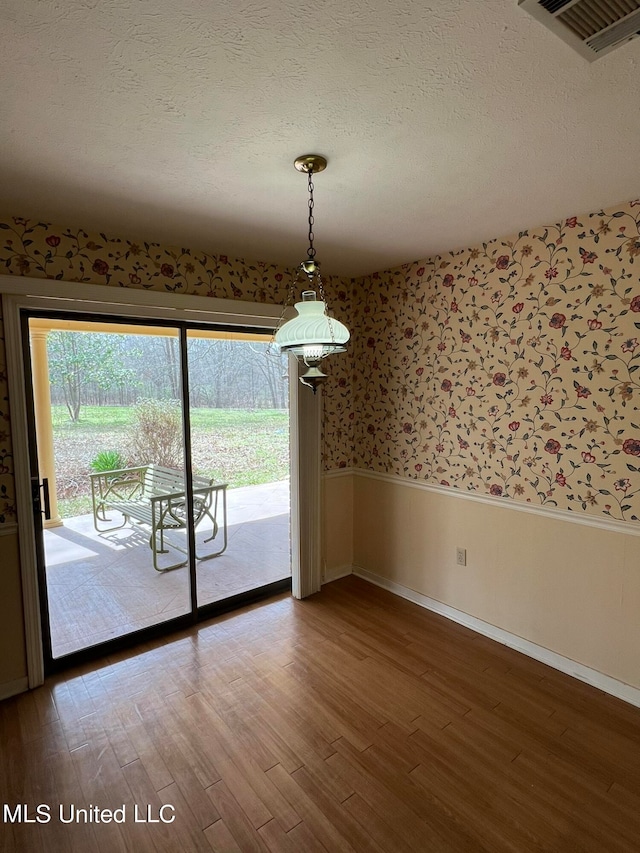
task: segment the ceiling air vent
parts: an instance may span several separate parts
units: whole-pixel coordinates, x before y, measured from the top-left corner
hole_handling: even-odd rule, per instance
[[[519,5],[587,59],[592,61],[622,45],[640,34],[640,0],[519,0]]]

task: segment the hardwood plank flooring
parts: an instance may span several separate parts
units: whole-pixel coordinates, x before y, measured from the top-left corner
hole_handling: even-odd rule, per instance
[[[321,593],[303,602],[280,596],[156,642],[56,676],[39,689],[0,703],[0,807],[10,807],[0,825],[0,850],[9,853],[82,853],[215,851],[219,853],[399,853],[403,851],[422,853],[633,853],[640,850],[640,711],[524,656],[351,576],[326,586]],[[67,819],[71,809],[124,809],[125,822],[60,822],[60,805]],[[50,806],[51,821],[39,824],[36,819],[38,805]],[[9,821],[20,803],[33,823]]]

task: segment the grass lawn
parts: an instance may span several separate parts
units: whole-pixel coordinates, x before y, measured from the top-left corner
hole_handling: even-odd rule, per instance
[[[289,435],[288,410],[192,409],[191,414],[191,431],[194,471],[229,484],[230,488],[284,480],[289,474]],[[82,408],[80,421],[72,423],[64,406],[52,406],[52,416],[58,497],[61,515],[69,517],[91,511],[89,479],[91,461],[99,451],[116,450],[125,458],[131,458],[128,448],[133,420],[132,407],[88,406]]]
[[[208,431],[218,428],[236,428],[241,430],[250,427],[288,427],[288,412],[284,410],[263,409],[259,410],[219,409],[196,408],[191,410],[191,422],[192,430],[201,429]],[[124,430],[133,422],[133,408],[124,406],[82,406],[80,421],[74,424],[70,419],[65,406],[58,405],[50,407],[54,432],[96,432]]]

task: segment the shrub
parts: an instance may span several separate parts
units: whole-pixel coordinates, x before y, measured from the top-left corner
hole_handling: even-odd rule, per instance
[[[171,468],[181,468],[183,459],[182,446],[183,442],[181,409],[179,403],[174,400],[167,401],[144,399],[138,402],[133,409],[133,433],[130,443],[132,456],[136,465],[155,464]]]
[[[91,462],[90,465],[92,471],[99,473],[125,468],[126,466],[126,461],[119,451],[114,450],[100,451]]]

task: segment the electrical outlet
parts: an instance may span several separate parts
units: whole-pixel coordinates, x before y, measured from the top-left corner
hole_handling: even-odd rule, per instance
[[[462,566],[466,566],[466,549],[458,547],[456,550],[456,561],[458,565]]]

